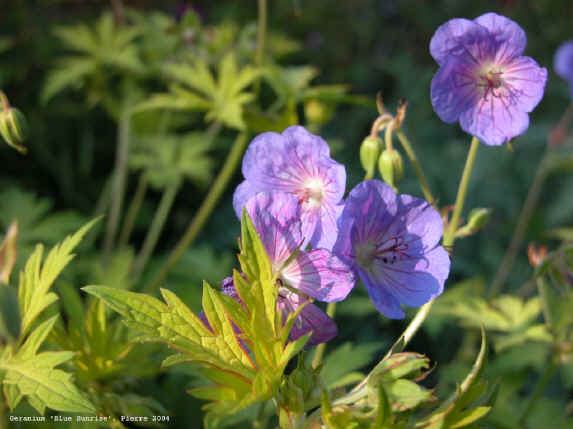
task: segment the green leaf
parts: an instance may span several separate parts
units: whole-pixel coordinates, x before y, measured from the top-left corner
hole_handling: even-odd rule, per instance
[[[375,352],[379,349],[379,345],[373,343],[354,346],[350,343],[345,343],[328,354],[324,360],[323,367],[321,371],[321,377],[324,383],[328,387],[332,387],[332,385],[338,383],[340,378],[350,372],[357,370],[371,362]]]
[[[32,404],[40,414],[44,414],[46,407],[61,411],[95,413],[96,409],[91,403],[75,386],[71,381],[72,375],[53,368],[67,361],[74,356],[74,352],[45,352],[28,359],[19,359],[15,358],[7,361],[0,361],[0,368],[6,371],[6,376],[3,381],[5,385],[11,386],[16,397],[27,396]],[[10,403],[12,409],[18,404]]]
[[[41,94],[41,99],[42,103],[46,103],[63,90],[70,87],[79,87],[83,84],[83,79],[96,71],[97,67],[97,63],[91,58],[65,58],[59,62],[58,66],[53,70],[49,72]]]
[[[30,328],[32,323],[44,309],[57,300],[57,296],[49,290],[54,281],[75,255],[71,253],[85,235],[98,219],[95,219],[90,222],[81,228],[74,234],[69,236],[51,250],[42,264],[43,247],[39,244],[35,251],[29,259],[24,270],[20,275],[19,296],[20,311],[22,318],[21,335],[24,336]]]

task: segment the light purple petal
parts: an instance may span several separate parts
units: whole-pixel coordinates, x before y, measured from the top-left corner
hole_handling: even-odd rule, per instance
[[[247,149],[243,158],[242,168],[242,172],[245,179],[254,183],[263,188],[274,187],[278,189],[281,184],[281,180],[277,175],[284,167],[285,138],[278,133],[268,132],[259,135],[252,140]]]
[[[329,341],[337,335],[337,327],[333,320],[329,317],[318,307],[313,304],[308,303],[303,310],[293,325],[289,336],[289,340],[293,341],[306,334],[312,331],[313,333],[306,346],[310,346]],[[279,293],[278,304],[278,309],[283,312],[285,321],[287,314],[293,312],[306,301],[303,297],[289,292]]]
[[[463,130],[476,137],[484,144],[492,146],[497,146],[506,143],[513,138],[521,134],[527,130],[529,123],[529,119],[528,114],[520,110],[518,104],[511,100],[504,97],[496,97],[491,95],[483,98],[474,107],[463,112],[460,117],[460,125]]]
[[[309,252],[301,251],[289,265],[281,271],[281,277],[288,285],[313,298],[320,301],[332,302],[344,300],[354,286],[355,282],[354,276],[349,266],[325,249],[316,249]]]
[[[250,198],[262,191],[259,186],[255,183],[245,180],[237,187],[233,195],[233,207],[238,218],[241,219],[242,215],[242,210]]]
[[[394,263],[383,263],[379,261],[374,267],[371,276],[375,281],[379,288],[381,287],[400,302],[409,306],[420,306],[433,299],[442,293],[444,284],[449,272],[450,264],[450,259],[448,254],[441,245],[432,250],[416,257],[398,260]]]
[[[432,105],[435,111],[442,120],[447,123],[452,123],[458,121],[460,114],[475,104],[479,97],[478,89],[476,84],[475,71],[475,64],[467,59],[467,55],[453,57],[449,60],[445,61],[433,78],[431,84],[431,99]]]
[[[438,28],[434,34],[430,42],[430,52],[432,56],[438,64],[443,65],[453,55],[459,55],[462,53],[466,53],[475,57],[480,54],[476,42],[480,42],[489,37],[488,30],[475,22],[467,19],[459,18],[455,18],[447,22]]]
[[[522,55],[526,47],[527,39],[525,32],[517,23],[506,17],[493,13],[487,13],[475,19],[475,22],[487,28],[501,48],[497,50],[496,62],[501,62],[514,57]]]
[[[438,211],[436,210],[425,200],[408,195],[399,195],[400,202],[399,209],[408,233],[419,238],[420,243],[424,249],[431,249],[435,247],[441,239],[443,232],[443,221]]]
[[[557,74],[564,79],[568,81],[573,81],[573,40],[570,40],[563,43],[557,50],[555,54],[554,61],[554,69]]]
[[[300,220],[300,208],[296,199],[293,195],[281,192],[264,192],[256,195],[247,202],[246,208],[263,243],[273,266],[280,266],[290,257],[292,253],[300,247],[303,243]]]
[[[340,204],[332,205],[326,202],[320,207],[318,207],[313,210],[302,211],[302,221],[303,235],[308,239],[308,243],[315,248],[322,248],[331,250],[338,236],[338,220],[343,211],[344,205]]]
[[[382,314],[391,319],[402,319],[405,317],[405,313],[401,307],[400,302],[383,287],[380,287],[378,280],[372,277],[368,271],[359,270],[360,276],[364,283],[371,299],[376,309]]]
[[[507,92],[507,97],[514,100],[519,106],[519,109],[525,112],[531,112],[543,98],[547,77],[547,69],[539,66],[536,61],[529,57],[522,56],[514,59],[503,68],[503,85]]]
[[[286,128],[281,135],[287,139],[286,147],[298,151],[300,157],[304,157],[309,156],[315,159],[330,157],[330,149],[326,141],[319,136],[310,133],[302,126],[295,125]]]

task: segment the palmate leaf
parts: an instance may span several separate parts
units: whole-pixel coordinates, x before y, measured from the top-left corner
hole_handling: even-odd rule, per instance
[[[44,309],[57,300],[57,296],[49,290],[55,280],[61,272],[74,257],[72,253],[83,237],[98,219],[94,219],[73,234],[52,248],[42,264],[43,246],[39,245],[27,261],[24,271],[20,273],[19,291],[18,291],[20,311],[22,317],[21,326],[21,336],[24,337],[28,332],[34,321]]]
[[[88,286],[83,290],[103,300],[110,307],[124,316],[128,325],[141,332],[140,340],[164,342],[178,352],[164,361],[164,366],[193,361],[199,368],[199,372],[214,384],[193,389],[190,393],[198,397],[211,401],[205,407],[207,424],[214,424],[223,416],[232,414],[256,402],[269,399],[278,386],[287,363],[305,344],[309,336],[302,337],[292,342],[288,342],[288,334],[297,314],[290,315],[284,323],[276,307],[278,292],[268,256],[251,220],[245,212],[242,221],[241,252],[239,258],[244,276],[235,271],[233,278],[241,303],[204,283],[202,305],[205,316],[205,322],[198,317],[173,293],[165,289],[161,291],[164,302],[150,296],[102,286]]]

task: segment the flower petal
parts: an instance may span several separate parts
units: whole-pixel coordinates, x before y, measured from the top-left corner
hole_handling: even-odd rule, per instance
[[[307,303],[296,320],[290,332],[289,339],[293,341],[306,334],[312,331],[313,333],[306,346],[311,346],[328,341],[335,337],[338,333],[336,325],[333,320],[329,317],[318,307],[311,303]],[[286,292],[283,294],[279,294],[278,303],[278,309],[282,312],[286,319],[287,314],[295,311],[301,305],[307,301],[302,297],[290,292]]]
[[[404,194],[399,196],[400,205],[399,206],[399,211],[402,215],[407,233],[417,236],[424,249],[431,249],[435,247],[441,239],[443,234],[443,222],[439,213],[425,200]],[[407,242],[411,240],[406,238]]]
[[[300,208],[297,200],[293,195],[282,192],[263,192],[257,194],[247,202],[246,208],[261,239],[264,245],[272,264],[276,266],[282,265],[291,255],[296,250],[303,244],[303,239],[301,230],[300,215]]]
[[[491,36],[493,36],[500,47],[497,51],[496,62],[501,61],[522,55],[526,47],[527,39],[525,32],[517,23],[506,17],[495,13],[487,13],[475,19],[474,21],[488,29]]]
[[[547,69],[539,66],[536,61],[529,57],[519,57],[514,59],[503,68],[503,76],[504,86],[508,92],[508,96],[515,99],[515,103],[519,104],[519,109],[525,112],[531,112],[543,98],[547,77]]]
[[[570,40],[563,43],[558,49],[555,54],[554,61],[554,69],[557,74],[564,79],[569,82],[573,82],[573,40]]]
[[[242,215],[242,210],[250,198],[263,190],[256,183],[245,180],[237,187],[233,195],[233,207],[238,218],[241,219]]]
[[[391,319],[402,319],[405,317],[405,313],[401,307],[400,302],[383,287],[381,287],[377,280],[373,278],[369,272],[364,270],[359,269],[360,276],[367,289],[369,295],[376,309],[382,314]]]
[[[476,65],[474,61],[469,59],[467,54],[452,57],[448,60],[445,60],[440,68],[433,78],[431,84],[431,92],[430,92],[433,109],[444,122],[451,123],[458,121],[460,114],[475,104],[479,98],[479,96],[474,69]]]
[[[288,266],[281,271],[281,278],[289,285],[294,288],[311,297],[320,301],[332,302],[344,300],[354,286],[355,282],[354,276],[349,266],[325,249],[316,249],[309,252],[301,251]]]
[[[476,137],[486,145],[495,146],[501,145],[526,131],[529,125],[529,119],[528,114],[520,110],[516,101],[504,96],[494,96],[492,94],[483,98],[473,107],[463,112],[460,116],[460,125],[463,130]]]
[[[452,55],[459,55],[463,52],[470,53],[475,56],[479,54],[479,51],[473,51],[472,47],[474,47],[476,41],[480,41],[489,37],[487,29],[473,21],[461,18],[456,18],[450,20],[438,28],[434,34],[430,42],[430,53],[437,63],[441,65],[445,64]]]

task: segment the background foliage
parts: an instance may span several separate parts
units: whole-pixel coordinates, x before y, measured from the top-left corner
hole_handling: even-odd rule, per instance
[[[139,172],[147,171],[149,185],[128,247],[114,254],[107,271],[98,267],[99,256],[89,235],[76,252],[81,255],[57,285],[58,293],[80,299],[75,285],[110,284],[128,289],[151,278],[182,234],[203,200],[238,131],[262,132],[274,127],[281,130],[296,118],[330,142],[334,158],[348,166],[348,190],[363,178],[357,151],[376,115],[374,96],[380,90],[390,111],[404,98],[410,103],[403,128],[415,146],[439,205],[452,204],[470,139],[456,126],[444,125],[432,111],[428,87],[437,67],[427,49],[434,30],[451,17],[474,17],[491,10],[518,21],[529,35],[526,53],[550,70],[545,97],[531,116],[531,128],[514,142],[514,151],[481,146],[474,169],[466,207],[494,207],[488,226],[479,234],[456,242],[455,258],[446,289],[425,326],[408,347],[439,363],[423,384],[447,395],[470,369],[479,348],[479,325],[483,322],[494,344],[486,371],[488,380],[500,380],[498,405],[484,424],[488,427],[510,427],[543,370],[550,352],[548,333],[540,331],[544,310],[529,279],[534,275],[523,245],[501,296],[489,301],[484,294],[506,250],[527,192],[547,144],[547,135],[570,102],[567,85],[552,72],[553,53],[561,42],[572,37],[573,4],[567,0],[433,1],[311,1],[282,0],[268,1],[268,66],[262,75],[247,64],[256,60],[255,46],[257,2],[193,1],[197,22],[176,22],[177,13],[184,5],[174,1],[127,1],[126,19],[133,24],[129,29],[114,32],[111,2],[72,0],[17,0],[4,7],[0,21],[0,86],[28,117],[30,132],[27,157],[3,146],[0,176],[0,226],[4,232],[14,217],[19,217],[18,271],[39,242],[50,247],[105,209],[105,193],[115,161],[117,130],[125,108],[138,106],[130,129],[134,136],[127,185],[127,203],[136,192]],[[165,282],[194,312],[201,309],[201,280],[217,285],[235,266],[240,225],[231,209],[232,191],[241,179],[237,171],[204,229]],[[327,346],[324,374],[325,383],[341,383],[341,375],[367,370],[406,326],[403,321],[389,321],[376,313],[362,287],[357,287],[337,309],[338,338]],[[173,417],[170,427],[185,427],[201,420],[200,401],[184,394],[195,369],[182,366],[157,374],[160,351],[155,360],[117,381],[108,398],[116,409],[162,410]],[[535,241],[554,249],[573,238],[572,233],[551,234],[547,231],[573,226],[573,163],[552,164],[537,207],[526,230],[525,243]],[[550,418],[555,428],[572,425],[573,370],[568,351],[558,355],[562,364],[528,418],[529,427],[543,427]],[[128,275],[135,250],[145,246],[146,232],[158,205],[168,197],[167,189],[172,189],[170,213],[147,269],[135,280]],[[92,308],[84,319],[68,304],[67,321],[96,330],[96,304],[79,303]],[[421,196],[412,167],[408,163],[400,192]],[[249,107],[255,80],[260,87],[261,106],[274,114],[267,116]],[[170,55],[181,45],[188,46],[176,55],[199,59],[186,69],[179,69]],[[569,159],[573,140],[570,136],[558,151],[556,159]],[[95,366],[97,374],[83,374],[103,380],[114,378],[103,366]],[[196,133],[219,122],[223,130],[211,128],[212,140]],[[112,397],[118,392],[138,391],[141,397]],[[568,339],[568,321],[561,320],[561,335]],[[96,28],[95,36],[77,37],[88,28]],[[125,352],[103,347],[113,359]],[[164,399],[161,403],[145,402],[143,397]],[[178,106],[167,116],[162,107]],[[79,340],[72,350],[88,347]],[[25,405],[15,413],[32,412]],[[116,319],[113,329],[123,330]],[[205,70],[215,66],[219,74]]]

